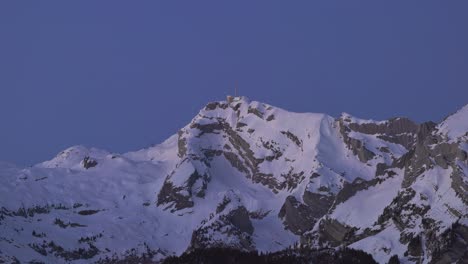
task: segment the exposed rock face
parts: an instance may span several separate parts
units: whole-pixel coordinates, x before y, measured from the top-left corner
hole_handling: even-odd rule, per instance
[[[176,168],[171,174],[167,176],[159,193],[157,199],[157,205],[165,205],[165,209],[173,208],[172,212],[192,207],[194,205],[193,200],[193,196],[203,198],[210,178],[208,173],[200,174],[193,163],[188,159],[184,159]],[[202,168],[204,164],[197,163]],[[173,182],[179,182],[178,186]]]
[[[263,119],[263,114],[259,109],[255,108],[250,108],[249,106],[248,113],[251,113],[262,119]]]
[[[217,108],[226,109],[228,107],[228,103],[222,102],[211,102],[206,105],[205,110],[209,111],[210,110],[216,110]]]
[[[244,100],[230,104],[215,102],[207,105],[204,112],[199,114],[197,118],[193,120],[191,124],[179,132],[178,147],[178,157],[188,159],[193,163],[203,162],[208,169],[212,160],[217,157],[222,156],[235,168],[242,173],[254,183],[259,183],[266,186],[276,192],[283,189],[294,189],[305,178],[304,171],[296,171],[292,169],[287,172],[281,173],[276,177],[272,173],[264,172],[259,168],[266,165],[262,163],[279,162],[283,154],[284,148],[279,147],[277,142],[271,140],[267,141],[260,137],[261,146],[266,150],[267,155],[259,157],[253,150],[253,148],[246,137],[252,137],[256,130],[248,128],[248,125],[242,121],[242,114],[252,116],[263,118],[264,113],[271,109],[263,105],[257,105],[253,106]],[[288,144],[302,150],[302,140],[296,135],[289,131],[278,131],[289,140]],[[219,110],[225,111],[237,119],[234,123],[222,118],[209,116],[210,113]],[[222,147],[211,144],[204,146],[200,145],[198,141],[212,136],[216,136],[216,141],[225,141],[222,145]],[[181,185],[179,190],[184,190],[189,193],[191,191]],[[273,113],[268,121],[260,121],[263,122],[270,122],[275,119]],[[184,206],[178,206],[177,208],[184,208],[191,203],[183,202]],[[241,130],[245,127],[247,127],[246,131]]]
[[[460,197],[466,205],[467,203],[468,205],[468,181],[466,175],[465,175],[463,170],[458,166],[453,166],[453,172],[451,176],[452,181],[451,186],[454,190]]]
[[[399,163],[405,168],[405,178],[402,186],[406,188],[412,184],[416,178],[427,170],[437,166],[447,169],[455,164],[457,160],[465,163],[467,159],[467,154],[465,150],[460,149],[458,144],[443,142],[439,136],[429,136],[416,143],[415,145],[401,160]]]
[[[250,233],[254,231],[249,219],[244,217],[246,212],[245,208],[234,212],[232,214],[220,216],[218,220],[214,221],[211,225],[204,226],[194,231],[191,240],[189,250],[192,250],[198,248],[223,247],[234,248],[247,251],[252,251],[255,247]],[[215,238],[217,237],[216,233],[219,233],[219,237],[227,237],[230,239],[222,240]],[[240,225],[240,228],[235,225]]]
[[[185,190],[184,189],[179,187],[175,187],[171,182],[168,181],[164,182],[163,186],[158,195],[157,204],[158,206],[164,204],[173,203],[174,208],[173,212],[174,211],[180,210],[185,208],[189,208],[193,206],[193,202],[190,196],[181,194],[181,192]],[[168,205],[170,206],[166,208],[168,208],[172,205]]]
[[[304,204],[300,202],[293,196],[288,196],[285,201],[278,215],[282,219],[286,229],[291,230],[294,234],[301,235],[313,228],[316,222],[328,212],[334,200],[334,197],[305,191],[303,196]]]
[[[403,145],[407,148],[411,148],[415,143],[419,139],[423,139],[432,132],[436,124],[432,122],[428,122],[420,124],[419,125],[410,120],[406,118],[393,118],[384,122],[376,123],[348,123],[348,127],[353,131],[371,135],[376,135],[377,137],[390,142]]]
[[[329,195],[325,195],[317,193],[313,193],[308,191],[305,191],[303,197],[304,202],[310,209],[312,216],[318,219],[325,215],[328,212],[332,205],[334,201],[334,197]]]
[[[216,214],[211,215],[210,218],[203,222],[199,228],[193,232],[190,245],[189,250],[200,248],[221,247],[226,247],[249,251],[254,250],[254,245],[251,237],[254,232],[254,228],[250,219],[249,213],[246,208],[242,205],[240,198],[231,192],[224,197],[222,202],[218,206],[216,210]],[[226,239],[219,239],[223,237]]]
[[[414,237],[413,237],[408,244],[408,246],[407,255],[411,256],[411,258],[416,260],[418,261],[420,257],[421,257],[423,253],[422,246],[421,238],[418,236]]]
[[[230,223],[240,231],[247,234],[252,235],[254,230],[254,229],[251,222],[249,216],[249,212],[244,208],[246,207],[240,207],[232,211],[226,216],[226,220]]]
[[[334,219],[329,219],[325,218],[324,220],[320,221],[319,228],[319,242],[323,247],[330,246],[335,247],[343,244],[347,244],[347,240],[352,236],[355,229],[342,224]]]
[[[299,147],[302,149],[302,146],[303,142],[295,135],[289,131],[281,131],[281,133],[285,135],[291,140]]]
[[[371,186],[377,184],[378,180],[377,178],[367,181],[364,180],[359,178],[357,178],[351,183],[345,183],[342,189],[341,190],[337,195],[335,201],[335,205],[337,205],[349,199],[349,198],[353,196],[359,191],[366,189]]]
[[[83,166],[85,169],[89,169],[93,167],[97,166],[98,162],[97,161],[93,159],[88,156],[86,156],[83,160]]]
[[[345,141],[350,141],[348,144],[358,152],[360,147],[362,149],[361,143],[356,142],[356,140],[348,139],[347,134],[352,131],[370,135],[375,135],[376,137],[389,142],[401,145],[408,149],[412,148],[416,142],[423,140],[434,130],[436,124],[432,122],[428,122],[420,124],[419,125],[406,118],[395,118],[385,121],[376,123],[374,122],[354,123],[352,119],[346,115],[339,118],[340,128],[341,132],[345,138]],[[365,156],[364,154],[360,154]]]
[[[181,158],[185,156],[187,151],[187,149],[186,144],[187,144],[186,140],[183,136],[183,131],[179,131],[178,134],[178,156]]]
[[[380,263],[440,263],[461,262],[467,259],[468,230],[468,105],[439,124],[429,122],[418,124],[406,118],[397,118],[381,121],[359,119],[346,114],[336,119],[323,114],[293,113],[242,97],[230,97],[227,102],[208,103],[190,123],[161,145],[121,155],[78,146],[67,149],[51,160],[30,168],[0,165],[0,261],[40,262],[51,263],[109,260],[113,261],[131,255],[134,260],[159,260],[170,255],[180,255],[186,250],[220,247],[246,251],[256,250],[266,252],[277,251],[300,244],[299,251],[305,248],[321,251],[331,248],[351,248],[368,252]],[[124,236],[126,241],[114,243]]]
[[[349,128],[344,124],[342,120],[339,120],[340,129],[340,133],[341,133],[347,146],[352,150],[354,155],[357,155],[360,161],[362,162],[366,162],[372,159],[375,155],[373,152],[366,148],[363,142],[357,139],[348,136],[351,131],[350,128]]]
[[[414,185],[429,172],[435,169],[451,170],[451,188],[466,206],[468,183],[463,166],[467,165],[467,154],[459,142],[447,141],[438,131],[435,123],[429,122],[418,124],[406,118],[396,118],[379,122],[358,120],[352,117],[345,115],[336,120],[335,124],[338,134],[346,147],[364,166],[376,166],[371,177],[344,170],[337,172],[337,182],[331,183],[329,178],[314,172],[321,164],[309,171],[296,169],[287,163],[293,164],[298,159],[289,157],[287,148],[295,148],[298,153],[307,152],[309,135],[305,137],[299,133],[285,129],[277,132],[287,140],[282,142],[262,136],[255,143],[258,129],[251,128],[252,124],[246,120],[258,120],[255,122],[274,122],[282,118],[271,112],[271,108],[260,104],[252,105],[242,100],[226,106],[222,104],[211,104],[205,108],[210,111],[221,110],[231,112],[232,120],[222,119],[203,115],[189,126],[191,130],[184,130],[183,134],[188,137],[192,134],[199,138],[216,135],[223,143],[218,144],[219,148],[212,144],[208,147],[193,149],[192,140],[180,142],[182,152],[193,160],[202,161],[209,168],[214,158],[223,158],[235,169],[254,183],[258,183],[270,189],[274,193],[285,191],[293,191],[305,181],[312,185],[321,184],[311,189],[307,188],[300,193],[302,200],[293,195],[288,195],[277,212],[286,230],[301,237],[301,241],[314,247],[350,245],[383,232],[388,225],[392,224],[402,233],[397,241],[406,247],[407,258],[417,262],[423,261],[425,250],[430,253],[433,249],[423,247],[430,235],[436,239],[439,235],[429,230],[443,230],[438,221],[430,217],[431,209],[427,195],[420,192]],[[401,189],[388,204],[383,204],[374,222],[375,226],[369,226],[365,229],[353,226],[332,217],[333,213],[359,193],[371,191],[387,181],[397,181],[391,179],[401,179]],[[231,234],[243,241],[239,247],[246,249],[252,246],[251,241],[245,237],[251,235],[249,212],[245,208],[233,211],[232,215],[227,214],[220,216],[216,223],[199,229],[192,239],[192,245],[203,245],[199,237],[204,237],[201,233],[220,228],[218,223],[224,223],[232,228]],[[279,162],[291,166],[291,170],[278,174],[263,169]],[[463,215],[459,208],[447,206],[452,215],[459,217]],[[423,234],[410,231],[418,226],[418,221],[425,224]],[[187,200],[181,199],[181,205],[194,206]],[[255,116],[245,120],[245,115]],[[422,199],[422,203],[414,200]]]
[[[299,235],[313,228],[316,220],[311,209],[307,206],[297,201],[294,196],[288,196],[285,201],[278,215],[280,218],[284,219],[285,228],[289,229],[292,232]]]
[[[399,192],[397,196],[393,200],[390,205],[385,208],[383,212],[379,217],[378,223],[381,224],[392,219],[398,227],[402,229],[407,224],[402,218],[401,212],[405,209],[404,207],[415,197],[416,193],[412,188],[408,188]]]
[[[406,118],[392,118],[385,122],[381,123],[362,123],[364,124],[350,123],[349,125],[350,129],[359,132],[367,134],[381,134],[394,135],[406,133],[416,133],[420,127],[416,123]]]
[[[428,246],[431,246],[432,258],[431,263],[439,264],[446,263],[464,263],[468,258],[468,249],[467,245],[468,237],[468,226],[462,225],[458,223],[455,223],[438,238],[438,240],[428,240]]]

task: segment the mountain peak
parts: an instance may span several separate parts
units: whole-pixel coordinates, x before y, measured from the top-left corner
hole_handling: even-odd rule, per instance
[[[83,168],[82,164],[85,158],[102,159],[111,153],[104,150],[99,149],[95,148],[88,148],[82,145],[76,145],[66,149],[58,154],[57,156],[50,160],[38,164],[34,167],[49,168],[58,168],[79,169]]]
[[[463,243],[451,246],[453,236],[468,242],[467,232],[468,190],[466,144],[440,135],[440,131],[451,136],[466,133],[466,106],[448,118],[438,127],[431,123],[418,124],[406,118],[395,118],[379,121],[361,119],[346,113],[337,118],[315,113],[296,113],[243,97],[208,103],[187,125],[160,145],[116,156],[100,149],[76,146],[66,149],[55,157],[32,168],[19,169],[0,166],[0,201],[4,201],[0,207],[0,260],[16,258],[21,262],[40,261],[50,263],[64,262],[97,261],[107,258],[123,259],[149,254],[154,261],[199,248],[222,247],[269,252],[283,250],[299,242],[305,247],[317,249],[344,247],[366,251],[381,263],[387,263],[394,254],[403,262],[433,262],[446,257],[452,263],[463,257]]]
[[[443,134],[445,134],[448,138],[452,140],[463,139],[468,142],[468,103],[460,109],[458,111],[444,119],[438,126],[439,130]]]

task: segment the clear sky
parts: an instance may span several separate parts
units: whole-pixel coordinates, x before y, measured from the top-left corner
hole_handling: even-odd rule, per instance
[[[81,144],[119,152],[134,150],[161,142],[189,122],[207,102],[224,99],[225,95],[232,92],[234,82],[238,79],[240,94],[297,112],[324,112],[336,117],[343,111],[362,118],[383,119],[395,116],[405,116],[418,121],[432,120],[439,121],[468,102],[468,1],[348,1],[128,1],[6,1],[0,1],[0,160],[29,165],[51,158],[60,151],[72,145]]]

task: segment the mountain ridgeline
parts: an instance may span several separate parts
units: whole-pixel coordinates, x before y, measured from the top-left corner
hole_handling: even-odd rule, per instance
[[[468,263],[468,104],[438,124],[433,122],[417,123],[405,118],[395,118],[381,121],[363,120],[345,113],[336,118],[323,114],[291,112],[243,97],[236,98],[207,104],[190,123],[160,145],[124,154],[111,153],[104,150],[75,146],[63,151],[51,160],[26,168],[0,162],[0,261],[27,263],[75,262],[106,263],[138,261],[152,263],[191,263],[195,261],[211,263],[227,254],[236,255],[239,260],[270,263],[289,261],[321,263],[339,262],[346,259],[362,263]]]

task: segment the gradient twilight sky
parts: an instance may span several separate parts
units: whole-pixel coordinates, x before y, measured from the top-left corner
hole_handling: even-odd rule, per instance
[[[432,120],[439,121],[468,102],[468,1],[348,1],[102,1],[6,1],[0,3],[0,160],[29,165],[51,158],[60,151],[72,145],[80,144],[121,152],[139,149],[164,140],[189,122],[207,102],[224,99],[225,95],[232,92],[234,82],[238,79],[240,94],[296,112],[323,112],[335,116],[345,111],[362,118],[383,119],[395,116],[405,116],[418,121]]]

